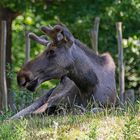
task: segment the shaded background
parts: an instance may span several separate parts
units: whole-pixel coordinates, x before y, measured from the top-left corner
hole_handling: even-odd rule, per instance
[[[11,0],[4,0],[0,2],[0,20],[4,19],[8,19],[9,28],[8,33],[12,35],[12,39],[10,35],[9,35],[7,40],[8,44],[7,48],[7,73],[8,77],[11,81],[8,86],[9,90],[9,97],[15,100],[16,108],[18,110],[24,107],[33,101],[40,94],[32,94],[25,90],[19,89],[16,82],[16,72],[20,69],[24,62],[25,56],[25,31],[29,30],[34,32],[38,34],[42,34],[39,30],[40,26],[45,25],[54,25],[59,22],[64,23],[69,28],[73,35],[84,43],[91,47],[90,35],[90,31],[93,26],[94,20],[97,15],[101,18],[99,30],[99,53],[110,52],[113,57],[117,66],[117,51],[118,53],[116,34],[116,22],[119,21],[123,22],[123,37],[124,39],[123,44],[124,50],[125,76],[125,83],[126,89],[130,88],[134,89],[136,94],[139,95],[140,89],[140,37],[140,4],[139,0],[97,0],[99,1],[93,0]],[[44,47],[34,42],[31,42],[31,58],[33,58],[37,55],[44,50]],[[48,89],[54,86],[57,81],[51,81],[42,85],[42,88]],[[36,91],[39,92],[39,89]]]

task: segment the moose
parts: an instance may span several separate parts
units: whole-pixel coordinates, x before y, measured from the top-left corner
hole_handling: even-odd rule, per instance
[[[58,85],[28,107],[22,110],[11,118],[19,118],[19,117],[34,113],[42,113],[47,110],[50,110],[52,106],[59,107],[60,104],[64,104],[74,108],[75,105],[80,106],[87,107],[90,102],[94,108],[95,104],[97,104],[100,106],[114,106],[116,101],[116,92],[115,69],[115,64],[110,54],[109,53],[105,53],[101,55],[96,54],[90,49],[85,45],[75,38],[66,26],[62,24],[58,24],[53,27],[49,27],[45,26],[41,27],[41,31],[48,37],[52,40],[50,42],[46,37],[42,36],[38,36],[33,33],[29,33],[29,37],[33,40],[47,47],[46,48],[45,51],[34,59],[26,63],[17,74],[17,81],[19,86],[24,87],[31,91],[35,91],[38,86],[42,83],[48,80],[55,79],[59,79],[60,81]]]

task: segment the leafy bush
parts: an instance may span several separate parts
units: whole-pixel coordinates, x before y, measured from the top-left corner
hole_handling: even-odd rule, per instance
[[[124,39],[123,43],[124,45],[124,50],[125,66],[126,76],[125,76],[126,78],[127,88],[134,88],[138,90],[140,85],[139,83],[140,83],[140,58],[139,60],[140,52],[140,39],[136,36],[132,37],[134,38],[130,37],[128,39]]]

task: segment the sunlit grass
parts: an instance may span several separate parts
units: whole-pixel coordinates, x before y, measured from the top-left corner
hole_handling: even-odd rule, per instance
[[[0,122],[0,140],[55,140],[95,140],[93,139],[102,140],[135,140],[140,139],[140,104],[138,101],[132,109],[132,106],[128,106],[123,108],[109,109],[105,109],[105,111],[97,113],[96,114],[89,111],[87,113],[79,115],[68,114],[66,115],[48,116],[46,115],[30,117],[18,120],[12,121],[7,120],[3,121]]]

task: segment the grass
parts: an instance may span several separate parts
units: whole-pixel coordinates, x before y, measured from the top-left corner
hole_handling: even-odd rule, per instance
[[[87,113],[80,115],[75,115],[69,114],[62,116],[63,115],[51,116],[46,116],[48,115],[40,116],[36,116],[28,118],[23,118],[19,120],[10,121],[6,120],[0,121],[0,140],[136,140],[140,139],[140,102],[137,102],[134,107],[130,105],[122,109],[123,108],[109,109],[105,109],[105,111],[96,113],[96,114],[89,111]]]

